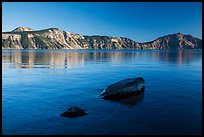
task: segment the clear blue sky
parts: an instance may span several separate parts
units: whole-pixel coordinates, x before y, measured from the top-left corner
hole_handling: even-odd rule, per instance
[[[2,31],[10,31],[20,26],[25,27],[29,27],[38,30],[48,28],[58,28],[67,31],[85,35],[102,35],[120,37],[118,36],[126,37],[139,42],[143,42],[153,40],[161,36],[162,36],[179,32],[192,35],[199,38],[202,38],[202,3],[200,2],[138,2],[69,2],[2,2]]]

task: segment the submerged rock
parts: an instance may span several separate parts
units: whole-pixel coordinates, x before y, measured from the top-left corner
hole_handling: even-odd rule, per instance
[[[71,107],[66,111],[61,114],[61,116],[66,117],[71,117],[69,118],[82,116],[89,114],[86,112],[84,112],[86,111],[78,107],[74,106],[73,106]]]
[[[101,94],[101,98],[106,99],[119,99],[127,97],[134,95],[138,95],[144,92],[145,86],[145,82],[143,78],[141,77],[137,77],[139,78],[131,78],[123,80],[120,81],[110,85],[106,88],[104,90]]]

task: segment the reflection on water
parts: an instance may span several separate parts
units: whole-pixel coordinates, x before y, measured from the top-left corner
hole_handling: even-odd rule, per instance
[[[130,96],[122,99],[116,100],[106,100],[108,101],[122,104],[123,105],[130,107],[135,106],[142,102],[144,99],[144,92],[140,93],[142,94]]]
[[[10,50],[3,50],[2,53],[2,62],[5,63],[10,63],[8,67],[19,68],[42,68],[40,67],[47,68],[67,68],[69,67],[81,65],[82,66],[86,63],[90,61],[90,62],[99,63],[103,61],[119,64],[117,63],[124,63],[125,61],[129,61],[140,62],[140,58],[142,57],[144,62],[144,59],[154,62],[156,61],[159,62],[173,63],[178,64],[182,64],[187,63],[191,61],[195,58],[195,59],[202,55],[202,53],[198,54],[198,51],[190,50],[171,51],[151,51],[151,52],[143,50],[141,53],[141,51],[131,52],[133,51],[127,52],[129,51],[123,52],[119,51],[115,52],[114,51],[106,52],[100,52],[93,50],[88,50],[80,52],[76,51],[64,50],[66,51],[57,51],[49,50],[45,52],[40,51],[36,50],[18,50],[14,51]]]

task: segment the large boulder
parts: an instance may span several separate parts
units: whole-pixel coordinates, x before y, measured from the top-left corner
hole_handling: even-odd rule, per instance
[[[118,82],[114,83],[110,85],[102,91],[101,96],[101,98],[106,99],[111,99],[116,100],[114,99],[118,100],[119,99],[128,97],[134,95],[138,95],[144,92],[145,86],[145,82],[143,78],[141,77],[137,77],[139,78],[131,78],[122,80]]]
[[[61,116],[66,117],[70,117],[70,118],[82,116],[89,114],[86,112],[84,112],[86,111],[78,107],[74,106],[73,106],[71,107],[66,111],[61,114]]]

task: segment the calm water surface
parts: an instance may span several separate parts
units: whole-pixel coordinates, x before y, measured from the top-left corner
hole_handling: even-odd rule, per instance
[[[202,134],[202,50],[169,51],[147,50],[123,50],[125,51],[101,50],[98,51],[92,50],[2,50],[2,127],[3,134],[101,134],[197,134]],[[130,102],[117,102],[100,99],[99,95],[102,90],[109,85],[120,80],[140,76],[144,78],[146,86],[144,96]],[[77,118],[64,118],[59,115],[71,106],[78,106],[87,110],[89,115]]]

